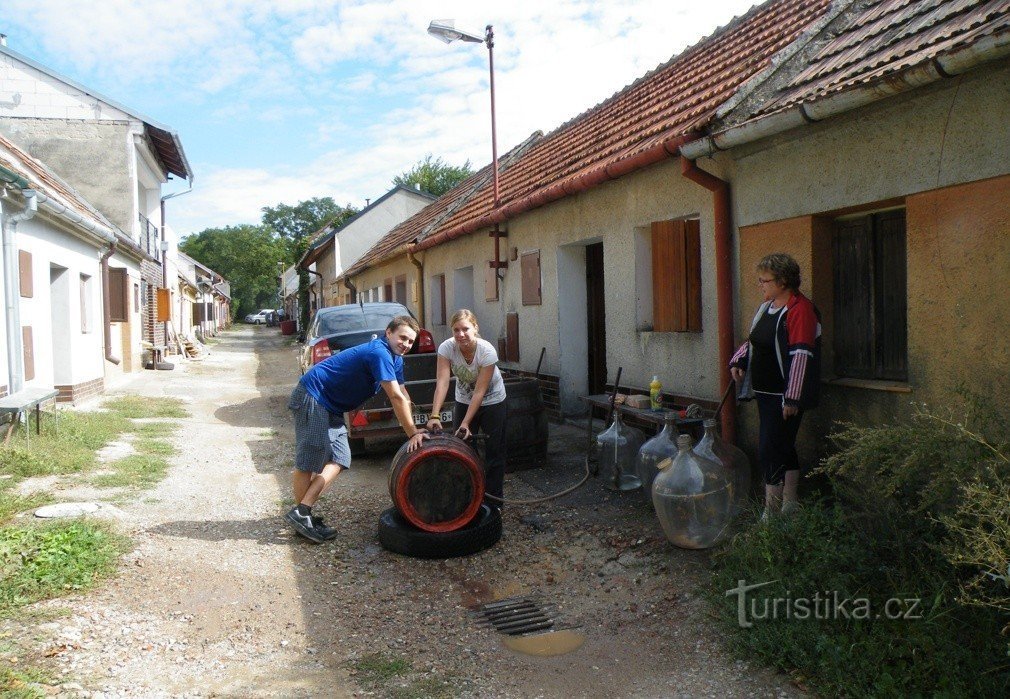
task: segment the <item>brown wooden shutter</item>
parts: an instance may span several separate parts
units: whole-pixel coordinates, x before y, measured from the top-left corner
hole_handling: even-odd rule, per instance
[[[519,332],[518,313],[514,312],[506,313],[506,326],[505,361],[514,362],[519,362],[519,339],[518,334]]]
[[[876,348],[875,366],[877,377],[882,379],[907,380],[907,291],[906,224],[904,211],[893,211],[875,215],[874,268],[875,272],[874,289],[875,342]]]
[[[541,288],[540,250],[522,253],[521,260],[522,305],[538,305],[542,304]]]
[[[490,302],[498,301],[499,296],[497,270],[490,266],[490,260],[485,267],[484,274],[485,301]]]
[[[393,278],[386,278],[384,282],[383,301],[388,302],[393,301]]]
[[[109,294],[110,322],[127,322],[129,309],[128,282],[128,274],[126,268],[109,268]]]
[[[193,317],[195,322],[203,322],[206,320],[205,315],[205,305],[201,302],[194,302],[192,305]]]
[[[873,307],[872,298],[873,280],[872,235],[869,216],[857,219],[837,222],[833,244],[834,282],[834,360],[836,373],[843,376],[869,378],[873,376],[873,361],[871,349],[873,344]]]
[[[700,230],[700,222],[696,219],[653,222],[651,226],[652,252],[653,326],[655,332],[700,332],[702,328],[702,308]]]
[[[19,250],[19,274],[20,296],[26,298],[33,298],[33,284],[32,253],[23,250]]]
[[[24,367],[25,380],[28,381],[35,379],[34,351],[33,344],[33,335],[31,326],[22,326],[22,335]],[[68,362],[70,358],[65,358]]]
[[[156,290],[156,322],[165,322],[171,320],[171,311],[170,290],[165,288],[160,288]]]

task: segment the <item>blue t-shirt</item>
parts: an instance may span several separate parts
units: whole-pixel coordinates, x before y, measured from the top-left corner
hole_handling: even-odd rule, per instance
[[[300,383],[313,398],[335,417],[342,421],[344,412],[353,410],[382,390],[380,381],[394,381],[404,384],[403,357],[393,354],[384,336],[343,351],[322,361],[314,366],[301,378]]]

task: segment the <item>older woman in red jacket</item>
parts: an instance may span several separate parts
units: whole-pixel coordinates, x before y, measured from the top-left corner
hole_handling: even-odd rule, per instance
[[[772,253],[757,264],[758,280],[764,299],[754,318],[748,339],[736,352],[730,362],[730,371],[737,384],[741,400],[756,399],[759,411],[759,463],[765,479],[765,518],[780,511],[789,514],[798,507],[797,490],[800,472],[795,443],[803,412],[817,405],[820,382],[821,329],[819,312],[812,302],[799,291],[800,269],[796,261],[786,253]]]

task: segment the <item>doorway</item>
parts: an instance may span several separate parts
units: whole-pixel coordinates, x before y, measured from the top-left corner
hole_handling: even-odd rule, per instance
[[[53,385],[70,385],[72,381],[72,364],[75,356],[72,350],[70,307],[70,276],[67,268],[56,265],[50,265],[50,308],[52,335],[52,349]]]
[[[606,393],[607,376],[606,357],[606,331],[604,273],[604,257],[603,242],[587,245],[585,258],[587,346],[588,378],[588,390],[590,394]]]

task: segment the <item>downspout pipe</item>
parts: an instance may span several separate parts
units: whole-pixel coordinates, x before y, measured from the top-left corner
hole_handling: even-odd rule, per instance
[[[407,256],[409,261],[414,265],[417,270],[418,280],[418,321],[421,327],[425,327],[425,305],[424,282],[424,273],[423,263],[415,257],[412,247],[408,243],[407,250]]]
[[[317,311],[321,308],[320,300],[322,296],[323,287],[322,282],[323,278],[322,274],[310,269],[305,268],[305,271],[310,274],[316,275],[319,279],[320,289],[318,294],[312,291],[314,284],[310,283],[309,288],[313,295],[316,299],[316,303]]]
[[[725,393],[729,385],[730,379],[728,366],[734,351],[732,252],[730,234],[730,198],[729,183],[697,167],[693,161],[681,156],[682,175],[712,192],[715,248],[718,328],[718,374],[720,378],[720,395]],[[723,438],[733,444],[736,439],[736,404],[735,395],[730,397],[721,414],[721,429]]]
[[[583,192],[604,183],[678,155],[680,147],[686,142],[698,138],[698,133],[670,137],[644,150],[619,160],[597,165],[572,175],[524,197],[492,209],[488,212],[454,228],[440,231],[408,247],[415,253],[468,234],[506,221],[522,213],[574,194]]]
[[[5,281],[5,301],[9,382],[8,392],[12,394],[24,388],[24,375],[22,334],[20,314],[20,290],[18,286],[20,275],[16,241],[18,223],[33,218],[39,208],[37,194],[34,189],[24,188],[20,190],[25,199],[24,209],[16,214],[5,214],[0,207],[0,218],[3,231],[3,258]],[[11,184],[28,183],[22,177],[20,181],[14,180]]]
[[[346,288],[352,293],[352,302],[356,302],[358,299],[358,291],[356,287],[353,283],[350,277],[345,277],[343,283]]]

